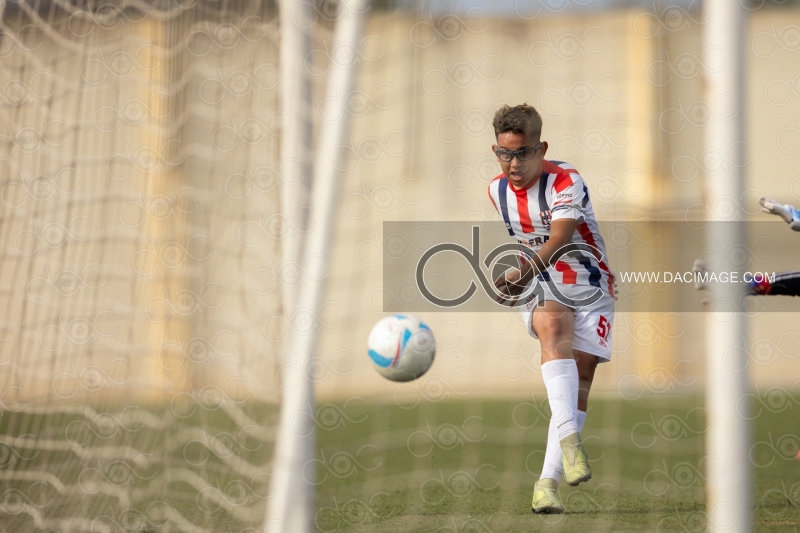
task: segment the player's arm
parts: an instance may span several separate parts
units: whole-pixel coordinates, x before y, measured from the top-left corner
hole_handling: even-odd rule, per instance
[[[552,221],[550,237],[533,255],[531,260],[523,262],[521,269],[514,269],[502,275],[494,282],[500,293],[496,300],[500,303],[504,303],[513,297],[519,295],[533,279],[550,266],[550,261],[557,250],[570,243],[580,220],[564,218]]]

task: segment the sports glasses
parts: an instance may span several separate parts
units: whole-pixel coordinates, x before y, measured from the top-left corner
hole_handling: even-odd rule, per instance
[[[524,148],[517,150],[496,149],[495,153],[499,160],[503,162],[511,162],[516,156],[521,161],[525,161],[533,158],[538,150],[541,146],[543,142],[540,142],[532,148]]]

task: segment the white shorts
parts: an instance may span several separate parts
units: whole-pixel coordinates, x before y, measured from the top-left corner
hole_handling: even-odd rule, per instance
[[[582,351],[599,357],[601,362],[608,362],[611,358],[611,329],[613,324],[615,311],[615,299],[606,292],[602,292],[601,299],[592,304],[574,309],[574,335],[572,349]],[[530,296],[520,308],[520,312],[529,334],[538,339],[537,335],[532,327],[532,315],[538,300],[537,296]],[[569,298],[576,300],[584,299],[592,295],[597,288],[586,286],[566,286],[560,284],[558,288]],[[544,286],[545,292],[544,300],[559,300]]]

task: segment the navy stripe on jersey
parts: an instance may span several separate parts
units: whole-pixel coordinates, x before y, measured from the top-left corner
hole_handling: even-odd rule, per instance
[[[600,269],[592,264],[590,260],[586,257],[582,255],[576,255],[577,261],[590,273],[589,278],[589,282],[591,286],[601,287],[600,282],[602,275]]]
[[[544,172],[540,175],[539,182],[538,198],[540,213],[545,213],[549,210],[549,206],[547,203],[546,196],[547,184],[549,173]]]
[[[507,195],[508,179],[504,176],[499,182],[498,192],[499,196],[501,213],[505,222],[505,224],[510,236],[515,236],[514,232],[511,225],[507,203]]]
[[[584,198],[582,202],[582,208],[585,208],[587,204],[589,201],[589,192],[587,187],[585,183],[583,187],[584,194]]]

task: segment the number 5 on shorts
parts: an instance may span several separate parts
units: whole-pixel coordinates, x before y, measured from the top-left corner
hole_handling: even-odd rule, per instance
[[[597,329],[597,333],[603,340],[608,341],[608,337],[610,330],[609,324],[605,316],[600,315]]]

